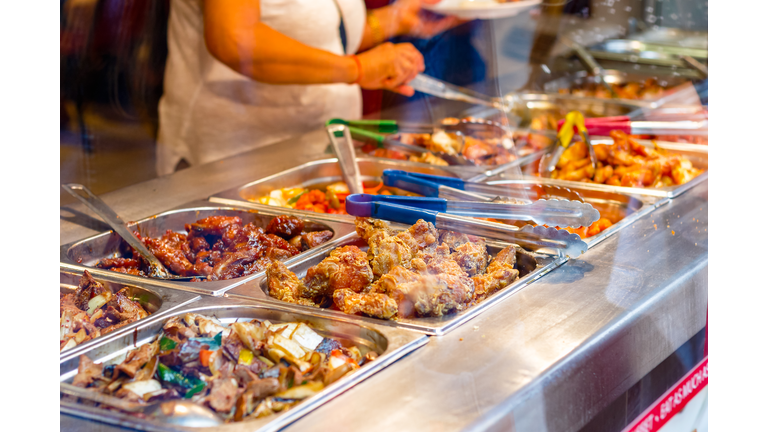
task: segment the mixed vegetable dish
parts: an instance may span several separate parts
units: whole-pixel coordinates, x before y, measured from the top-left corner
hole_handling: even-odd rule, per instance
[[[210,409],[226,422],[236,422],[265,417],[291,408],[375,359],[378,354],[344,339],[322,336],[307,324],[302,322],[273,323],[256,319],[226,324],[211,316],[187,313],[167,320],[160,334],[154,340],[104,364],[94,363],[85,355],[80,356],[78,371],[73,380],[73,385],[139,404],[187,399]]]

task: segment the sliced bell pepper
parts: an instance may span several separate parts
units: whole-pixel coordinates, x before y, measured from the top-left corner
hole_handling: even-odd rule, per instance
[[[201,349],[200,352],[199,356],[200,362],[202,366],[207,367],[209,366],[209,361],[211,356],[214,352],[213,350],[209,350]]]
[[[166,351],[174,349],[177,345],[177,342],[172,339],[163,336],[159,342],[159,350],[162,351]]]
[[[196,388],[201,384],[206,385],[203,381],[193,377],[189,377],[175,371],[161,363],[158,363],[157,370],[157,375],[160,380],[166,382],[180,386],[187,389]]]

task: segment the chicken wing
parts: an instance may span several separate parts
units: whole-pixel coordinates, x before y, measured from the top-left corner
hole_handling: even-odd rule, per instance
[[[485,273],[486,268],[490,258],[487,251],[485,240],[481,238],[474,242],[470,241],[464,243],[456,247],[451,255],[451,259],[457,263],[463,271],[471,277],[476,275]]]
[[[267,269],[266,273],[269,292],[270,296],[279,300],[309,306],[318,307],[313,301],[301,297],[300,293],[306,289],[302,281],[280,261],[274,261]]]
[[[518,279],[519,275],[519,271],[515,269],[516,259],[516,250],[515,246],[511,245],[500,251],[487,267],[485,273],[471,277],[475,287],[474,301],[479,301],[484,299]]]
[[[319,264],[308,269],[304,282],[304,288],[300,293],[302,297],[309,298],[321,304],[321,298],[331,296],[337,289],[348,289],[356,293],[363,291],[373,282],[373,272],[367,260],[367,254],[356,246],[348,245],[334,250]]]
[[[411,260],[415,257],[420,250],[431,247],[436,244],[438,233],[434,225],[423,220],[419,220],[406,230],[394,235],[386,222],[368,218],[356,218],[356,228],[358,235],[368,242],[369,248],[368,255],[374,275],[379,277],[385,274],[398,265],[408,268]]]
[[[333,303],[343,312],[349,314],[361,313],[378,318],[389,319],[398,313],[398,306],[395,300],[385,294],[377,293],[357,293],[349,289],[339,289],[333,292]]]

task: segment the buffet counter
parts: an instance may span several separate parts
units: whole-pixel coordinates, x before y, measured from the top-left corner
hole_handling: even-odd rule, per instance
[[[569,261],[445,335],[429,337],[427,343],[286,427],[288,431],[367,430],[486,430],[577,431],[705,327],[707,307],[708,231],[708,184],[706,180],[676,198],[659,200],[652,210],[576,258]],[[327,135],[323,129],[289,141],[105,194],[102,198],[126,220],[135,220],[177,207],[317,159],[329,157]],[[66,244],[110,229],[80,204],[61,207],[60,244]],[[61,430],[118,430],[122,428],[61,414]]]

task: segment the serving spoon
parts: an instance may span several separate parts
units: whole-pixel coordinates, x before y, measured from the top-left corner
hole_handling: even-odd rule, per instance
[[[117,234],[142,256],[143,259],[149,264],[150,270],[149,276],[155,278],[187,281],[194,280],[197,276],[180,276],[172,275],[159,260],[156,256],[149,251],[146,247],[126,226],[120,216],[103,201],[91,192],[88,188],[83,185],[74,183],[62,184],[62,188],[80,201],[104,220],[112,229]]]
[[[66,383],[60,383],[60,393],[66,395],[88,400],[112,407],[128,413],[141,413],[167,423],[190,427],[206,427],[222,425],[223,421],[210,409],[188,400],[159,401],[147,404],[141,404],[127,401]]]

